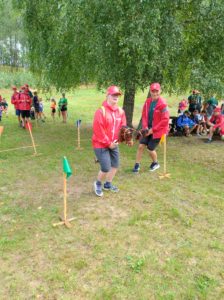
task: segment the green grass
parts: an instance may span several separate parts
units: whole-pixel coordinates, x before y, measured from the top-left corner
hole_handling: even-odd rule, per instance
[[[0,152],[0,267],[0,299],[128,299],[134,300],[157,299],[161,300],[180,299],[224,299],[223,282],[224,278],[223,215],[224,204],[223,187],[224,169],[223,156],[224,142],[216,141],[210,145],[205,144],[194,136],[189,138],[168,138],[168,169],[172,178],[161,180],[157,177],[159,172],[149,173],[148,168],[150,162],[146,152],[143,157],[140,174],[132,174],[131,170],[134,163],[137,145],[132,148],[120,145],[121,166],[114,182],[121,188],[118,194],[106,193],[102,199],[96,198],[92,191],[92,184],[100,167],[94,163],[94,157],[91,145],[91,125],[94,112],[101,104],[105,95],[93,89],[83,87],[67,95],[69,100],[68,124],[62,124],[58,118],[54,124],[50,116],[49,102],[45,102],[46,123],[33,126],[33,133],[40,155],[35,157],[31,148],[8,152]],[[28,132],[19,128],[11,106],[8,119],[3,116],[2,124],[5,128],[1,139],[0,150],[31,145]],[[51,226],[62,213],[63,197],[62,158],[66,154],[73,170],[73,175],[68,181],[68,197],[69,215],[76,217],[70,229]],[[137,125],[146,93],[138,93],[133,123]],[[77,134],[74,122],[78,119],[82,119],[81,144],[83,151],[76,150],[77,142]],[[173,115],[179,98],[168,98]],[[163,168],[163,148],[158,148],[159,160]],[[1,90],[0,94],[9,98],[10,90]]]

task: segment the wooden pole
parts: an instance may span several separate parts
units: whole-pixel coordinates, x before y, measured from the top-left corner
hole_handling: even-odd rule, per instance
[[[166,174],[166,135],[164,135],[164,174]]]
[[[67,174],[63,173],[63,186],[64,196],[63,201],[64,205],[63,218],[61,222],[55,223],[54,222],[53,227],[59,226],[60,225],[64,225],[68,228],[71,228],[71,226],[70,222],[74,220],[75,219],[74,217],[72,218],[67,219],[67,182],[66,175]]]
[[[80,150],[82,150],[81,146],[81,142],[79,141],[81,141],[80,136],[80,126],[81,125],[77,124],[77,148],[75,149]]]
[[[80,126],[78,126],[77,130],[78,128],[78,148],[80,148]]]
[[[29,122],[27,122],[27,124],[31,138],[32,143],[33,145],[34,151],[34,155],[38,155],[37,154],[36,148],[34,140],[30,126]]]
[[[168,172],[167,174],[166,160],[167,148],[166,139],[166,135],[164,135],[164,170],[163,174],[160,174],[159,178],[162,179],[166,178],[170,178],[170,174]]]
[[[63,178],[64,186],[63,184],[64,188],[64,221],[68,220],[67,219],[67,184],[66,175],[67,174],[63,173]]]

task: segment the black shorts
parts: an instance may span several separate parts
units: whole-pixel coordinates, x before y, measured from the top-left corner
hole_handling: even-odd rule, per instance
[[[39,113],[39,106],[34,106],[35,113]]]
[[[21,110],[21,114],[22,118],[30,118],[30,110]]]
[[[54,108],[52,108],[52,113],[55,113],[56,111],[56,109]]]
[[[60,110],[63,111],[67,111],[67,107],[64,105],[63,104]]]
[[[148,135],[150,136],[144,137],[138,142],[141,144],[143,144],[147,146],[147,147],[150,151],[154,151],[155,149],[158,145],[160,141],[160,138],[154,139],[153,140],[153,135]]]

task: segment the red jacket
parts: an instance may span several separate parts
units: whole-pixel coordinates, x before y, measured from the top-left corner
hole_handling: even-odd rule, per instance
[[[31,105],[32,101],[29,95],[30,94],[24,93],[20,93],[20,96],[18,101],[19,105],[19,109],[22,110],[29,110],[31,109]]]
[[[119,131],[122,126],[126,126],[126,118],[125,113],[122,109],[117,106],[113,107],[108,104],[106,100],[103,103],[105,110],[104,112],[102,108],[100,108],[95,112],[93,124],[93,131],[92,142],[93,148],[108,148],[111,143],[116,140],[118,140],[118,137]]]
[[[216,116],[214,115],[213,114],[210,120],[211,123],[215,123],[214,127],[213,127],[214,129],[219,128],[220,128],[220,131],[221,135],[224,135],[224,115],[220,115],[222,114]]]
[[[14,105],[15,109],[19,109],[19,96],[20,96],[19,92],[14,92],[11,98],[11,103]]]
[[[169,113],[166,102],[163,98],[159,97],[157,104],[156,104],[153,116],[152,126],[153,136],[154,139],[161,138],[163,134],[167,134],[169,129]],[[145,102],[142,112],[142,128],[144,129],[148,128],[148,117],[150,105],[152,101],[152,98],[148,98]]]

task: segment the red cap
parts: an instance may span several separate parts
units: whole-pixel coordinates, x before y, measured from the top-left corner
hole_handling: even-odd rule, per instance
[[[12,90],[17,90],[17,87],[16,86],[12,86]]]
[[[153,90],[160,91],[161,87],[159,83],[152,83],[150,86],[150,91],[155,91]]]
[[[213,112],[221,112],[221,108],[217,107],[218,108],[215,108]]]
[[[28,88],[30,86],[28,84],[24,84],[24,86]]]
[[[122,94],[117,86],[111,86],[109,87],[108,87],[107,91],[107,95],[122,95]]]

